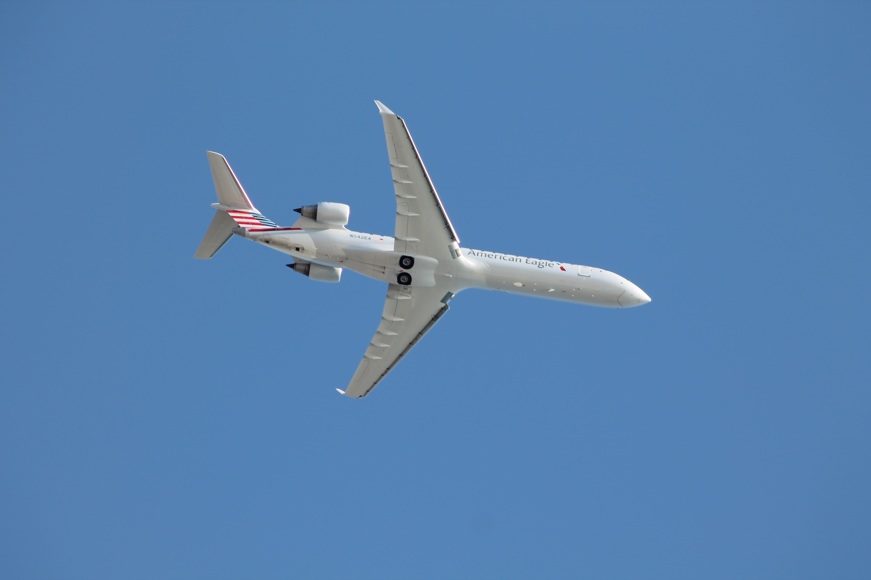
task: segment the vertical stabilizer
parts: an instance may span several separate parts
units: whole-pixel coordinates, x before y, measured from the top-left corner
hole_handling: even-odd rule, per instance
[[[218,153],[209,151],[207,154],[219,202],[213,205],[217,210],[205,236],[195,254],[196,258],[209,259],[220,249],[238,228],[253,232],[269,231],[279,226],[264,216],[254,207],[225,157]]]
[[[225,157],[218,153],[209,151],[207,154],[219,202],[223,209],[251,210],[259,213],[251,202]]]

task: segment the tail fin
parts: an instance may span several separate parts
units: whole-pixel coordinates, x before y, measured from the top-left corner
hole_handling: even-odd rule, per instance
[[[265,231],[277,228],[276,224],[264,216],[254,207],[225,157],[218,153],[209,151],[207,154],[219,202],[213,205],[216,209],[215,215],[196,253],[194,258],[209,259],[221,248],[232,235],[235,228],[240,227],[249,231]]]
[[[209,151],[207,154],[219,202],[223,209],[236,209],[257,211],[251,202],[225,157],[221,154]]]

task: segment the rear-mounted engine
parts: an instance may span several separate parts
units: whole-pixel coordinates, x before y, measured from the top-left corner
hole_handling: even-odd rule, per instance
[[[325,282],[336,283],[340,281],[342,272],[342,268],[320,265],[320,264],[304,262],[295,262],[286,266],[291,269],[306,276],[311,279]]]
[[[329,227],[344,227],[349,222],[350,208],[348,205],[334,202],[322,202],[315,205],[309,205],[294,209],[294,211],[301,214],[302,216]]]

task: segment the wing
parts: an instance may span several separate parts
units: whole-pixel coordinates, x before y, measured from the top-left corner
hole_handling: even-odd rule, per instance
[[[394,250],[401,253],[427,255],[441,261],[459,258],[459,239],[447,215],[403,119],[379,102],[375,101],[382,116],[397,205]]]
[[[402,286],[390,284],[388,290],[381,321],[376,332],[346,390],[338,392],[358,399],[367,395],[411,349],[448,309],[448,302],[454,295],[450,292],[433,287],[427,288]]]

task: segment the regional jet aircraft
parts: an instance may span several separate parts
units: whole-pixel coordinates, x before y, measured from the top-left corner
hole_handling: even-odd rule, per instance
[[[647,294],[632,282],[614,273],[598,268],[508,254],[463,248],[419,154],[404,120],[380,102],[375,101],[383,121],[396,202],[395,236],[391,237],[348,231],[350,207],[342,203],[324,202],[295,209],[301,215],[291,227],[281,227],[264,216],[252,203],[224,156],[213,152],[207,153],[218,198],[215,215],[194,257],[210,259],[233,234],[267,246],[293,257],[290,269],[321,282],[339,282],[344,268],[389,284],[380,323],[346,389],[338,392],[357,399],[366,396],[448,310],[448,303],[458,292],[470,288],[497,290],[530,296],[604,307],[630,308],[651,302]]]

